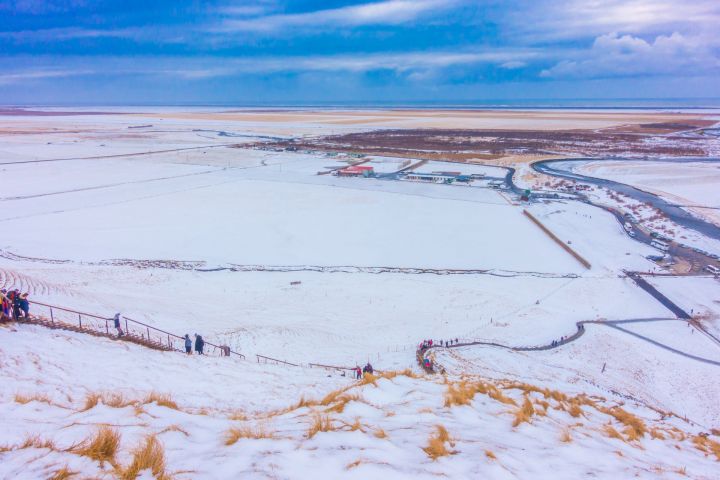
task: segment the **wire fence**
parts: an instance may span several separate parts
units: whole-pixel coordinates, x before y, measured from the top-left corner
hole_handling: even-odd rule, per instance
[[[117,329],[114,318],[104,317],[89,313],[34,301],[29,303],[33,306],[33,316],[41,318],[59,326],[65,325],[76,326],[81,329],[95,332],[99,334],[125,336],[151,344],[170,351],[184,352],[185,338],[183,337],[122,315]],[[245,359],[244,355],[231,349],[227,346],[215,344],[204,340],[205,347],[212,347],[212,350],[207,350],[207,354],[216,354],[222,356],[234,356]]]

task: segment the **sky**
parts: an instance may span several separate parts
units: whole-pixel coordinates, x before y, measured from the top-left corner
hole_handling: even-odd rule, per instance
[[[583,99],[589,103],[610,99],[720,98],[720,0],[497,0],[256,1],[108,0],[0,0],[0,104],[159,105],[365,104],[518,102],[572,99]]]

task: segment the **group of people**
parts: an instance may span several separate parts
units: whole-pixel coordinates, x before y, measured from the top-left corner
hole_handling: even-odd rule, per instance
[[[199,355],[203,355],[203,351],[205,342],[201,336],[196,333],[194,334],[195,340],[195,350]],[[185,334],[184,339],[184,343],[186,354],[192,355],[192,350],[193,344],[192,340],[189,335],[190,334]]]
[[[357,366],[353,369],[355,376],[356,380],[361,378],[366,374],[371,374],[371,375],[375,372],[372,366],[369,361],[362,369],[358,366]]]
[[[29,306],[28,293],[22,293],[22,295],[18,289],[7,290],[3,288],[0,291],[0,321],[9,321],[14,319],[29,318]]]
[[[423,340],[419,347],[420,350],[424,350],[430,348],[434,346],[447,347],[459,344],[459,340],[457,338],[455,339],[434,341],[433,339]]]
[[[566,336],[562,336],[559,340],[553,340],[551,343],[551,347],[556,347],[566,342],[567,338]],[[579,332],[583,332],[585,328],[583,324],[579,324],[578,327]]]

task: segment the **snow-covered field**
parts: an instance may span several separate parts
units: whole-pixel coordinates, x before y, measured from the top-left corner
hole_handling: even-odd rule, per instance
[[[565,200],[521,205],[491,189],[326,175],[328,169],[346,165],[343,157],[237,148],[273,130],[268,122],[260,128],[216,114],[207,119],[112,116],[0,120],[0,286],[30,292],[30,299],[109,317],[116,312],[179,335],[196,333],[246,354],[246,360],[161,353],[123,342],[24,325],[0,328],[0,419],[0,478],[49,478],[63,467],[89,478],[126,478],[134,447],[153,434],[164,446],[167,474],[177,478],[576,478],[591,476],[598,478],[713,478],[718,466],[717,439],[718,418],[720,346],[689,327],[624,275],[623,270],[649,271],[653,265],[644,258],[655,251],[627,237],[614,217],[589,205]],[[612,326],[591,324],[580,340],[552,351],[518,352],[500,348],[472,347],[436,352],[436,360],[449,371],[447,377],[422,375],[414,357],[417,343],[424,338],[478,340],[517,347],[540,346],[576,332],[576,321],[663,320]],[[680,305],[717,314],[712,283],[680,284],[661,278],[656,286]],[[123,435],[117,453],[104,464],[74,445],[92,435],[103,424]],[[308,367],[311,362],[350,367],[370,361],[388,377],[362,384],[336,371]],[[503,177],[505,169],[429,161],[420,171],[458,171]],[[523,214],[523,207],[593,265],[586,269]],[[380,173],[398,170],[405,159],[374,158],[372,163]],[[302,367],[284,367],[255,363],[255,354],[288,360]],[[475,385],[474,400],[447,400]],[[292,130],[292,122],[284,119],[277,132]],[[511,383],[515,380],[538,386],[537,391]],[[242,439],[225,442],[233,427]],[[33,304],[30,312],[46,314],[42,307]],[[298,132],[318,125],[297,124]],[[515,421],[532,410],[528,421]]]

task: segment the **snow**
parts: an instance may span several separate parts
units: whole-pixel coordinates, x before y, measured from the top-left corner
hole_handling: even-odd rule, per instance
[[[153,351],[125,342],[27,325],[0,326],[0,419],[0,478],[49,478],[64,465],[88,478],[116,478],[119,473],[67,448],[90,437],[99,425],[110,425],[122,434],[117,468],[130,464],[133,449],[148,435],[156,435],[164,447],[168,472],[175,478],[582,478],[678,478],[683,470],[690,478],[714,478],[718,459],[697,449],[692,436],[718,428],[717,343],[670,315],[668,310],[625,276],[623,269],[646,271],[654,266],[644,258],[654,250],[628,238],[614,217],[590,205],[564,200],[520,205],[491,189],[367,178],[341,178],[324,173],[345,164],[349,158],[235,147],[242,143],[266,141],[258,133],[298,135],[360,130],[341,116],[286,115],[285,121],[249,121],[253,115],[168,110],[151,115],[0,119],[0,286],[30,292],[30,299],[109,317],[116,313],[180,335],[195,333],[246,354],[246,360]],[[572,395],[587,394],[603,408],[584,406],[580,418],[538,392],[527,395],[544,414],[513,427],[517,407],[478,393],[467,405],[445,405],[447,391],[461,380],[490,382],[521,406],[523,390],[508,385],[517,380]],[[484,340],[512,347],[541,346],[576,332],[576,321],[620,321],[632,319],[644,322],[609,325],[589,324],[579,340],[550,351],[523,352],[478,346],[433,352],[448,376],[420,374],[414,348],[422,338]],[[710,278],[653,278],[648,279],[684,309],[693,308],[704,325],[717,332],[717,282]],[[665,435],[664,441],[649,434],[636,441],[608,437],[607,424],[622,432],[623,426],[603,409],[619,405]],[[363,385],[333,369],[309,368],[311,362],[351,368],[369,361],[382,372],[409,371]],[[420,171],[458,171],[504,177],[504,168],[429,161]],[[433,460],[424,450],[440,424],[449,430],[451,454]],[[587,270],[523,214],[525,208],[593,265]],[[264,429],[273,438],[245,438],[226,446],[227,431],[234,427]],[[378,172],[394,172],[406,159],[371,158]],[[310,436],[307,430],[318,415],[328,415],[332,429]],[[347,389],[347,405],[319,401],[337,389]],[[300,364],[300,368],[257,362],[256,353]],[[28,435],[54,441],[54,449],[39,445],[19,448]],[[179,408],[147,401],[152,392],[169,395]],[[105,401],[85,409],[86,395],[105,394]],[[48,309],[33,303],[31,313],[49,316]],[[55,309],[56,318],[74,322],[76,318]],[[126,404],[112,406],[111,395],[122,395]],[[152,131],[126,127],[153,123]],[[289,408],[303,398],[311,404]]]
[[[0,355],[2,383],[12,382],[15,390],[2,389],[0,408],[5,421],[3,437],[7,445],[17,445],[32,434],[53,442],[54,450],[46,448],[12,449],[1,454],[0,476],[18,478],[44,477],[64,466],[95,478],[113,478],[112,469],[65,449],[91,436],[99,423],[110,425],[122,435],[116,460],[120,467],[130,464],[133,449],[147,435],[155,435],[163,446],[168,472],[179,478],[265,478],[270,474],[284,478],[412,478],[433,478],[441,474],[451,478],[473,478],[491,473],[497,478],[558,478],[599,477],[675,478],[681,465],[691,478],[711,478],[717,461],[697,450],[689,439],[681,440],[677,432],[694,435],[699,429],[671,416],[663,420],[656,412],[633,402],[622,406],[652,428],[664,432],[664,440],[646,436],[633,443],[602,434],[603,424],[612,424],[621,432],[622,425],[595,406],[583,406],[583,417],[575,419],[550,398],[546,414],[535,414],[529,422],[513,426],[513,407],[479,393],[468,406],[444,406],[447,385],[439,378],[414,378],[401,375],[364,385],[314,369],[286,369],[218,358],[204,358],[148,351],[136,346],[20,325],[15,332],[0,329],[0,335],[11,336]],[[282,410],[307,393],[306,400],[317,400],[336,388],[347,388],[352,398],[341,412],[327,412],[327,406],[319,405]],[[447,429],[451,441],[445,445],[451,454],[433,460],[423,451],[439,424]],[[138,400],[128,407],[113,407],[102,402],[86,410],[83,406],[88,393],[121,392],[125,401]],[[166,393],[158,388],[158,380],[172,378],[172,398],[178,405],[177,409],[143,401],[150,392]],[[274,439],[241,439],[230,445],[225,444],[229,429],[247,426],[273,433]],[[309,427],[318,415],[328,418],[332,430],[309,436]],[[554,380],[552,386],[572,395],[579,387],[571,382]],[[589,386],[598,405],[612,407],[616,402]],[[15,395],[47,395],[47,401],[17,402]],[[522,391],[502,388],[505,395],[522,404]],[[90,368],[89,359],[104,358],[101,368]],[[67,372],[81,372],[71,383],[67,383]],[[542,394],[530,393],[529,399],[544,402]],[[32,349],[41,335],[44,349]],[[560,441],[564,432],[570,435],[570,442]],[[127,372],[133,372],[131,382],[127,382]],[[538,402],[535,411],[544,411]]]

